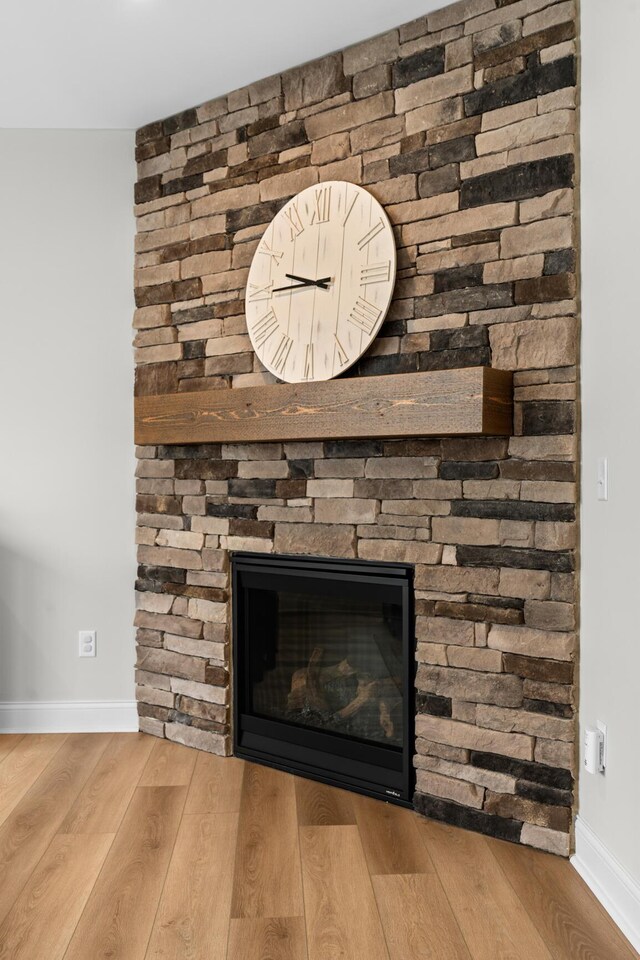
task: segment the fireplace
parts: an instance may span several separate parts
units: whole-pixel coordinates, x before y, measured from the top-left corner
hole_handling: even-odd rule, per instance
[[[234,751],[237,756],[409,806],[413,795],[414,707],[414,640],[412,566],[401,564],[238,552],[233,555]]]

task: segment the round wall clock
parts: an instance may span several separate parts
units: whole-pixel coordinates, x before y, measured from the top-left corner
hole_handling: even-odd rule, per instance
[[[357,361],[373,341],[383,323],[391,301],[396,276],[396,251],[393,230],[384,209],[370,193],[358,185],[341,181],[331,181],[309,187],[290,200],[272,220],[259,243],[250,268],[246,292],[246,312],[248,331],[253,347],[265,367],[284,382],[325,381],[342,373]]]

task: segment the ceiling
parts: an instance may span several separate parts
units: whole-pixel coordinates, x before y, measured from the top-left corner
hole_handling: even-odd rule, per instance
[[[0,5],[0,128],[135,128],[277,72],[374,35],[443,5],[441,0],[245,0],[221,3],[214,0],[5,0]]]

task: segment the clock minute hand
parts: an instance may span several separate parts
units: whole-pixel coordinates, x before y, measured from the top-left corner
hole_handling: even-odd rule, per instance
[[[328,285],[331,280],[331,277],[322,278],[318,280],[314,280],[297,276],[298,275],[284,274],[288,278],[297,281],[294,285],[292,285],[276,288],[272,292],[274,293],[283,291],[299,289],[311,286],[316,286],[324,289],[328,289]]]

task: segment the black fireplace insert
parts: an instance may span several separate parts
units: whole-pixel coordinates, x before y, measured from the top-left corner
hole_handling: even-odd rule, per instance
[[[414,672],[413,567],[403,564],[238,552],[232,554],[234,752],[238,756],[404,805],[410,805],[413,791]]]

